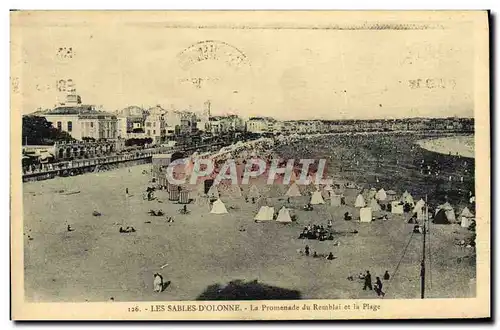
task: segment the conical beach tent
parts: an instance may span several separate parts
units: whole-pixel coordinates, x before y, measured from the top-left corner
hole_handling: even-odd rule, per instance
[[[322,196],[320,191],[315,191],[312,195],[310,203],[313,205],[323,204],[325,203]]]
[[[377,192],[376,197],[376,199],[380,201],[384,201],[387,200],[387,195],[384,189],[382,188]]]
[[[283,206],[279,211],[276,221],[282,223],[291,223],[292,221],[290,216],[289,211],[286,207]]]
[[[417,220],[425,220],[425,212],[424,208],[426,204],[424,200],[422,199],[420,199],[415,205],[415,206],[412,213],[413,214],[417,216]]]
[[[360,194],[359,193],[356,199],[355,204],[354,206],[357,207],[365,207],[366,204],[365,203],[364,197]]]
[[[409,192],[404,198],[403,202],[413,206],[415,204],[414,201],[414,200],[411,194]]]
[[[212,208],[210,213],[215,214],[226,214],[228,213],[224,203],[219,199],[218,199],[213,203]]]
[[[254,218],[254,219],[256,222],[265,221],[269,221],[273,220],[274,212],[274,208],[272,207],[266,206],[262,206],[259,211]]]
[[[381,211],[381,207],[375,198],[372,198],[370,204],[370,208],[371,208],[373,212],[377,212]]]
[[[286,196],[291,197],[297,197],[302,196],[299,189],[298,185],[295,182],[291,184],[287,192],[286,191]]]

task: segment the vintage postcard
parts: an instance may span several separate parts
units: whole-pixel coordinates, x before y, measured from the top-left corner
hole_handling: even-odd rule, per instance
[[[11,166],[12,318],[16,320],[239,320],[485,318],[490,316],[490,189],[489,36],[488,13],[479,11],[268,11],[12,11],[11,16]]]

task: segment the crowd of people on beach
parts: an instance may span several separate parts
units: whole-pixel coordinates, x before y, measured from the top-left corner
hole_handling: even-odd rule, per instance
[[[305,226],[299,236],[299,239],[316,239],[322,241],[328,240],[332,240],[334,239],[333,234],[331,231],[332,224],[331,219],[328,223],[328,229],[324,228],[324,226],[322,225],[315,225],[317,224]]]

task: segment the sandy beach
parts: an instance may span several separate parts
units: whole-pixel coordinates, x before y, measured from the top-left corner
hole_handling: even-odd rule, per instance
[[[342,220],[345,211],[356,212],[352,205],[358,192],[352,188],[345,191],[347,206],[316,205],[311,212],[301,210],[311,197],[305,196],[293,198],[289,206],[284,198],[271,198],[275,210],[286,204],[298,220],[292,224],[256,223],[252,220],[260,206],[229,195],[220,195],[230,214],[222,215],[210,214],[208,205],[189,204],[190,215],[182,215],[177,212],[183,206],[169,201],[166,191],[158,191],[156,201],[145,201],[142,195],[148,185],[150,177],[142,171],[149,170],[150,164],[113,171],[23,184],[24,224],[25,293],[27,301],[108,301],[111,297],[116,301],[192,300],[209,298],[217,284],[223,287],[233,280],[258,281],[276,297],[293,297],[297,299],[330,298],[378,298],[373,291],[363,291],[361,280],[348,281],[347,276],[354,276],[369,269],[373,276],[382,276],[387,269],[393,278],[385,283],[386,298],[420,298],[420,280],[421,236],[412,237],[404,259],[401,255],[412,234],[413,225],[406,223],[406,216],[389,214],[389,220],[364,223]],[[429,238],[431,262],[428,279],[428,297],[467,297],[471,295],[469,280],[475,277],[475,258],[473,249],[456,246],[454,241],[471,235],[468,229],[455,225],[431,225]],[[326,226],[328,219],[334,219],[335,241],[321,241],[297,239],[303,227],[311,223]],[[332,261],[303,256],[298,253],[306,244],[319,253],[332,253],[338,258]],[[162,293],[153,293],[153,273],[159,271],[170,284]],[[175,223],[166,223],[166,217],[154,217],[147,215],[150,209],[162,209]],[[133,226],[137,231],[133,233],[119,233],[119,226]],[[103,214],[99,218],[92,215],[94,209]],[[69,223],[74,231],[66,231]],[[124,194],[127,187],[131,196]],[[348,234],[356,229],[358,234]]]

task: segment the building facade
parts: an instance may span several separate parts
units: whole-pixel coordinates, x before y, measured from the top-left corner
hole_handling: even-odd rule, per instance
[[[76,95],[73,87],[68,93],[66,102],[61,105],[42,113],[37,113],[38,116],[45,117],[47,121],[51,122],[53,127],[68,133],[76,140],[82,140],[85,138],[91,138],[96,140],[103,139],[114,139],[118,138],[118,121],[116,115],[106,112],[96,110],[95,105],[82,105],[80,96]]]

